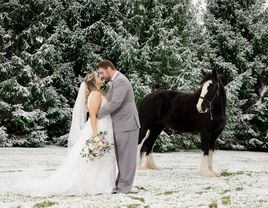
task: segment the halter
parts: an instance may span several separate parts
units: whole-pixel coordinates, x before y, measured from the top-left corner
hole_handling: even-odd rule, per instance
[[[210,120],[213,120],[212,109],[212,105],[213,101],[217,98],[215,97],[218,97],[219,93],[219,83],[217,83],[217,92],[211,100],[209,100],[206,98],[202,96],[199,96],[199,98],[204,100],[205,101],[209,103],[209,108],[210,116]]]

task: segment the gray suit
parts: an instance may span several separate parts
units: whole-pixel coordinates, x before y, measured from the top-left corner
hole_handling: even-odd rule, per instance
[[[109,101],[105,106],[101,107],[98,113],[98,117],[100,118],[110,113],[112,117],[114,132],[116,149],[118,166],[119,171],[116,184],[116,192],[126,193],[130,192],[134,180],[136,168],[136,158],[138,141],[138,137],[140,125],[139,119],[134,97],[133,89],[129,81],[122,73],[118,72],[112,82],[112,86],[109,90],[107,96]]]

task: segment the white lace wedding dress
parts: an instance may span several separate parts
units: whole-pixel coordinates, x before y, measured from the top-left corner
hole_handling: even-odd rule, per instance
[[[92,161],[88,161],[80,155],[81,150],[84,146],[86,140],[92,136],[92,131],[90,119],[88,119],[84,126],[80,137],[69,150],[67,156],[63,160],[56,171],[46,178],[40,179],[30,179],[19,182],[15,187],[15,193],[26,195],[35,196],[67,195],[80,195],[104,193],[111,193],[115,185],[117,170],[117,166],[114,145],[113,132],[111,116],[107,115],[102,118],[97,120],[97,127],[98,131],[107,131],[107,137],[112,144],[112,150],[102,158]],[[101,106],[107,102],[106,98],[102,96],[102,101]],[[89,107],[90,95],[87,102]]]

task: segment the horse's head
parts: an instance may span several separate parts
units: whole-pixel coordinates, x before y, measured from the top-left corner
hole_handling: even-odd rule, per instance
[[[202,84],[202,88],[198,101],[197,105],[196,105],[198,112],[203,113],[209,112],[207,111],[210,109],[211,109],[213,101],[216,99],[219,94],[220,83],[220,79],[217,74],[215,69],[213,69],[212,72],[206,72],[203,70],[202,69],[202,73],[204,77],[201,83]]]

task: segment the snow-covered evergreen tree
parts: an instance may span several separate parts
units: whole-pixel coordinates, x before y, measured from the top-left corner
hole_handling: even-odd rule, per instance
[[[51,44],[49,39],[54,35],[53,27],[59,23],[59,15],[57,12],[59,5],[57,1],[39,1],[28,0],[24,1],[11,1],[1,4],[1,16],[0,21],[2,30],[6,33],[2,40],[0,70],[1,76],[0,90],[1,110],[1,116],[5,117],[1,121],[1,125],[5,127],[10,141],[16,146],[42,146],[54,136],[59,136],[68,131],[68,122],[70,115],[70,109],[66,99],[60,88],[55,84],[56,75],[60,73],[58,66],[62,61],[62,57],[56,45]],[[59,114],[54,114],[56,110]],[[72,88],[76,86],[69,85]]]
[[[125,57],[129,57],[126,66],[131,66],[132,70],[128,73],[133,83],[138,106],[143,97],[150,92],[161,88],[187,92],[193,91],[198,87],[198,83],[201,79],[197,56],[197,50],[198,46],[202,40],[200,35],[201,27],[197,24],[192,6],[190,1],[159,1],[150,0],[146,1],[127,1],[124,6],[126,17],[123,22],[123,26],[127,34],[128,44],[122,47],[126,50],[125,54],[131,54],[120,57],[124,61]],[[168,138],[164,132],[156,144],[155,151],[169,151],[182,148],[182,140],[185,140],[186,148],[197,147],[196,137],[186,135],[174,135],[174,132],[167,130],[170,135]],[[165,143],[165,148],[160,147]]]
[[[228,118],[226,128],[222,137],[219,142],[221,148],[232,149],[252,149],[259,150],[265,139],[265,135],[259,132],[259,124],[255,122],[257,114],[254,110],[255,103],[258,102],[263,87],[267,85],[267,73],[265,67],[267,68],[267,48],[262,47],[267,43],[267,10],[262,9],[265,1],[258,0],[248,1],[217,0],[215,1],[208,1],[207,9],[207,13],[205,17],[205,24],[207,33],[206,40],[209,49],[207,50],[206,63],[209,63],[210,68],[215,68],[221,74],[226,85],[228,102],[227,107],[227,114]]]
[[[138,106],[145,95],[159,88],[164,88],[187,92],[191,92],[196,89],[201,78],[200,70],[216,68],[223,78],[228,92],[228,123],[225,131],[220,140],[220,148],[250,149],[267,150],[267,42],[267,10],[263,9],[261,0],[247,1],[217,0],[208,2],[207,14],[205,18],[205,28],[198,24],[197,10],[192,5],[190,0],[181,1],[137,0],[132,1],[112,0],[65,1],[53,0],[13,0],[0,3],[0,146],[42,146],[47,143],[65,145],[70,125],[71,113],[80,83],[85,74],[93,70],[100,59],[108,59],[132,81]],[[199,141],[196,137],[188,135],[174,135],[172,131],[166,130],[158,141],[155,150],[166,151],[199,147]]]

